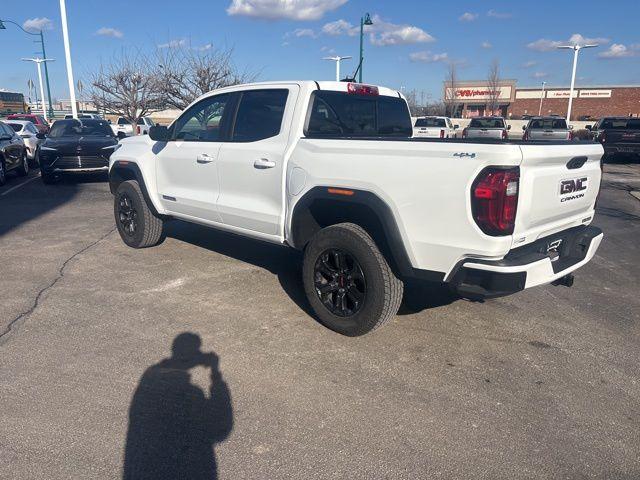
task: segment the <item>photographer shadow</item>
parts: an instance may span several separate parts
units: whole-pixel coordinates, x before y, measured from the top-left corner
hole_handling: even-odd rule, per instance
[[[129,412],[129,422],[124,455],[123,479],[127,480],[168,479],[211,480],[217,478],[217,465],[214,446],[228,437],[233,427],[233,416],[230,392],[218,368],[218,356],[213,352],[205,353],[200,350],[201,340],[197,334],[186,332],[178,335],[173,341],[171,357],[162,360],[145,371],[133,396]],[[210,386],[208,394],[191,382],[190,370],[198,365],[210,368]]]

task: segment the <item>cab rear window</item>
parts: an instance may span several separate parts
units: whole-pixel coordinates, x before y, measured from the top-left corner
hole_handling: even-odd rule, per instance
[[[505,128],[504,120],[497,118],[475,118],[470,121],[469,128]]]
[[[567,130],[567,125],[565,119],[535,119],[531,120],[528,129],[562,129]]]
[[[417,127],[446,127],[445,119],[439,118],[418,118],[415,125]]]
[[[350,94],[345,92],[325,91],[318,91],[313,94],[311,110],[305,132],[305,136],[335,137],[411,137],[413,132],[411,119],[406,102],[402,98],[383,96],[373,96]]]

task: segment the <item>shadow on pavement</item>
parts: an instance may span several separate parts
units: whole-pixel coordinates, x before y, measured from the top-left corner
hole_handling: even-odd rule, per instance
[[[124,454],[123,480],[158,480],[167,479],[212,480],[217,478],[217,465],[214,446],[228,437],[233,427],[233,415],[230,392],[218,368],[218,356],[213,352],[201,352],[201,338],[196,333],[184,332],[175,337],[172,347],[172,355],[151,366],[145,371],[133,396],[129,412],[129,423]],[[210,369],[210,386],[208,395],[191,382],[190,370],[198,365]]]
[[[287,295],[306,313],[315,318],[314,314],[306,298],[302,281],[302,254],[294,249],[278,246],[178,220],[174,220],[165,224],[165,232],[166,236],[192,244],[263,268],[276,275],[280,284]],[[450,304],[459,298],[451,293],[446,285],[407,281],[402,305],[398,314],[400,315],[416,313],[426,309]]]

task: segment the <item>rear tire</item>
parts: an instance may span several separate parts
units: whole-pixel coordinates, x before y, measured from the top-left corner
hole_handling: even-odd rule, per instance
[[[114,212],[116,225],[123,241],[132,248],[146,248],[159,244],[163,238],[163,220],[155,215],[149,208],[139,185],[136,180],[128,180],[119,185],[114,197]]]
[[[306,296],[320,322],[328,328],[347,336],[358,336],[363,335],[379,327],[394,317],[400,306],[403,295],[403,283],[394,274],[386,260],[369,234],[360,226],[350,223],[342,223],[324,228],[313,237],[305,249],[303,265],[303,280]]]

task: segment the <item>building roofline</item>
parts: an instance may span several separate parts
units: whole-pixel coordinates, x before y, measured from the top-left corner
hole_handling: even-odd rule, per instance
[[[640,84],[630,85],[632,84],[623,84],[619,85],[592,85],[578,86],[574,86],[574,90],[581,89],[594,89],[617,88],[640,88]],[[571,86],[553,86],[545,85],[545,91],[558,89],[569,90]],[[526,86],[528,87],[516,87],[516,90],[542,90],[541,86],[532,87]]]

